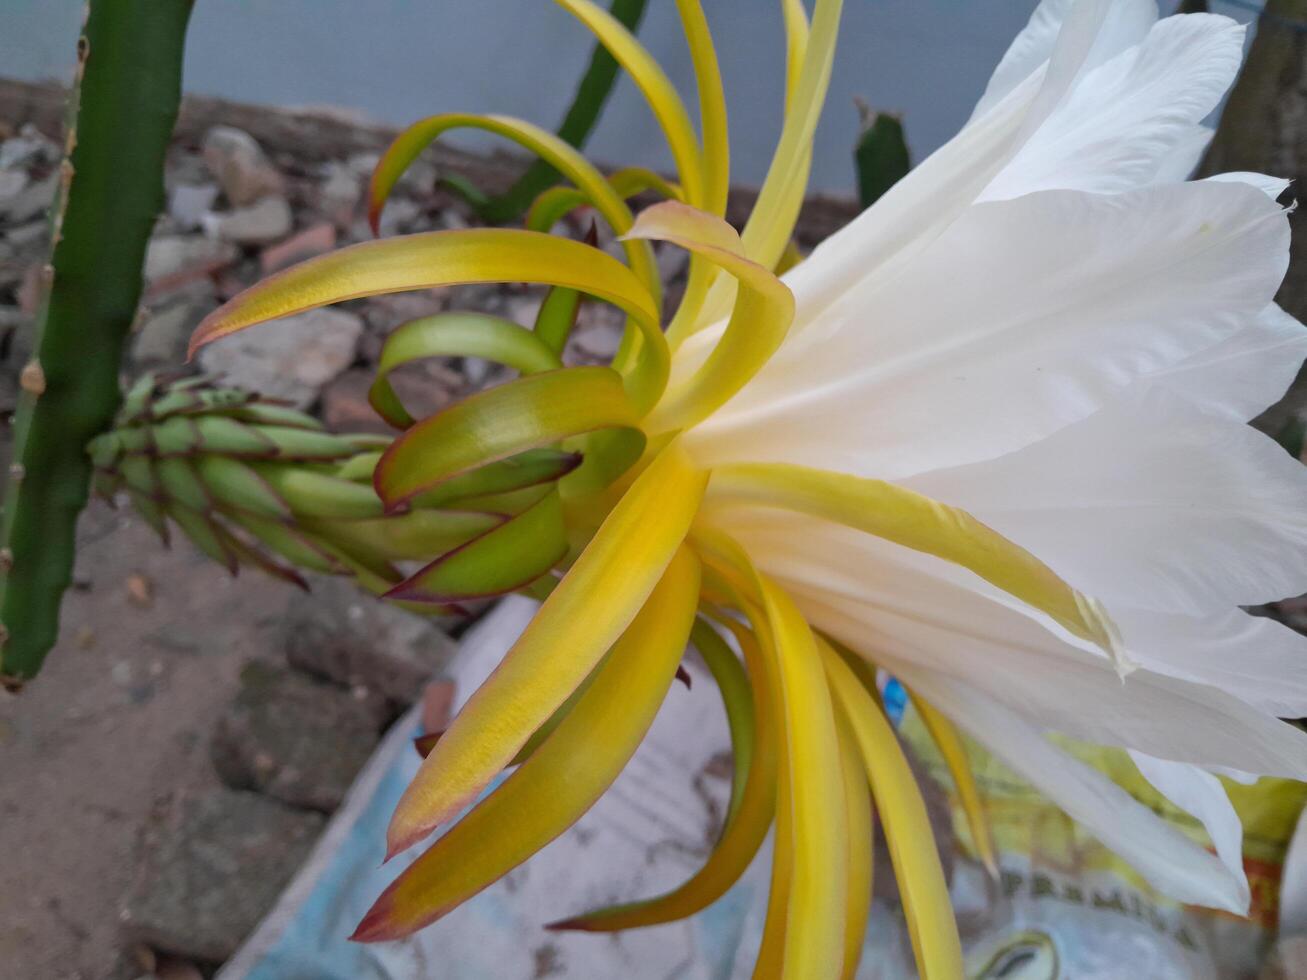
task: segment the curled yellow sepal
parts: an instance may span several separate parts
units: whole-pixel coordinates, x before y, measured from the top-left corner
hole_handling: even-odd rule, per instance
[[[625,494],[498,667],[470,699],[423,764],[399,802],[388,829],[388,854],[406,849],[472,801],[584,679],[631,622],[685,538],[707,479],[674,440],[659,454]]]
[[[731,619],[721,619],[722,624],[733,631],[744,654],[747,667],[747,682],[755,713],[753,721],[753,751],[748,763],[743,790],[729,815],[723,833],[702,868],[678,887],[654,898],[599,909],[549,925],[549,929],[609,932],[668,923],[698,913],[721,897],[743,874],[762,845],[775,814],[778,748],[776,679],[766,676],[771,669],[752,633]],[[735,657],[727,648],[725,656]],[[737,767],[745,764],[737,758]]]
[[[817,646],[837,705],[858,745],[887,841],[919,971],[923,980],[955,980],[964,976],[960,942],[945,879],[924,801],[894,732],[884,714],[843,659],[829,645],[819,640]]]
[[[724,220],[676,202],[661,202],[642,211],[627,236],[672,242],[707,260],[736,278],[740,285],[739,296],[726,329],[713,351],[692,376],[669,389],[648,422],[651,429],[682,430],[702,421],[744,386],[780,346],[793,320],[795,306],[792,292],[772,272],[745,257],[738,234]]]
[[[699,587],[699,562],[688,548],[679,547],[639,612],[606,657],[581,697],[534,753],[496,789],[410,866],[379,898],[351,938],[368,942],[399,938],[429,924],[513,869],[572,825],[612,783],[637,748],[672,683],[693,619]],[[432,756],[439,754],[452,729],[432,748]]]
[[[670,356],[659,322],[659,310],[648,290],[624,264],[596,248],[563,238],[518,229],[466,229],[415,234],[353,245],[307,261],[262,280],[205,317],[191,338],[188,356],[206,344],[259,323],[341,301],[380,294],[458,284],[512,282],[538,283],[575,289],[619,306],[639,329],[642,340],[639,356],[623,378],[634,403],[642,413],[654,404],[666,385]]]
[[[369,219],[373,232],[377,233],[381,212],[388,195],[403,173],[425,147],[447,131],[462,128],[480,129],[510,139],[545,160],[572,182],[618,234],[625,233],[634,218],[622,197],[605,177],[576,149],[558,136],[524,120],[493,114],[484,115],[449,113],[426,118],[408,127],[394,140],[374,170],[368,191]],[[659,297],[661,286],[653,256],[647,245],[632,242],[625,248],[632,269],[652,295]]]

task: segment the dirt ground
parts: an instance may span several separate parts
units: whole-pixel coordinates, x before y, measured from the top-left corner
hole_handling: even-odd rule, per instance
[[[251,658],[271,658],[290,588],[249,573],[234,580],[182,539],[167,552],[138,518],[95,502],[82,518],[76,586],[64,603],[61,638],[41,675],[19,696],[0,700],[0,976],[7,980],[116,980],[144,972],[119,951],[118,908],[133,876],[134,844],[147,814],[165,795],[217,783],[207,759],[207,734],[235,688],[238,669]]]

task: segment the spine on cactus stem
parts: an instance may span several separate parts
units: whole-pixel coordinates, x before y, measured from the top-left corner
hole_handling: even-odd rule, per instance
[[[57,636],[60,601],[72,575],[75,524],[87,498],[91,471],[85,444],[108,427],[121,398],[118,380],[123,343],[136,314],[145,248],[163,200],[163,163],[180,101],[181,63],[192,0],[90,0],[78,44],[76,77],[71,90],[61,177],[50,213],[52,252],[41,278],[42,296],[35,328],[32,359],[22,372],[20,397],[14,418],[14,461],[9,470],[0,530],[0,683],[13,690],[36,674]]]

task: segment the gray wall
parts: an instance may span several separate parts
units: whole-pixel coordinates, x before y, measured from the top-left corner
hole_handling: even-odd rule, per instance
[[[433,111],[506,111],[552,127],[563,112],[589,51],[590,39],[578,23],[548,0],[197,0],[187,55],[186,89],[256,103],[349,105],[400,125]],[[913,150],[918,158],[938,146],[965,120],[992,67],[1035,4],[1035,0],[846,0],[843,28],[826,116],[819,132],[813,187],[838,192],[852,191],[850,148],[858,127],[851,99],[858,94],[875,107],[904,113]],[[781,27],[777,0],[703,0],[720,49],[730,106],[735,179],[755,183],[762,177],[779,129],[783,57]],[[66,77],[81,8],[81,0],[0,0],[0,75],[28,78]],[[623,79],[589,149],[593,155],[608,162],[670,164],[660,136],[634,88]],[[641,37],[685,91],[692,76],[672,0],[652,0]],[[1245,19],[1248,13],[1217,3],[1214,7]]]

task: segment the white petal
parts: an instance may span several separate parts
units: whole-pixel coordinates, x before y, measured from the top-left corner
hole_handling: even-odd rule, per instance
[[[1206,180],[1217,182],[1245,183],[1258,188],[1273,199],[1277,199],[1289,188],[1291,181],[1286,179],[1253,172],[1229,172],[1210,176]]]
[[[1243,863],[1242,845],[1243,831],[1239,818],[1224,788],[1215,776],[1197,767],[1154,758],[1145,754],[1131,751],[1130,755],[1140,772],[1159,793],[1200,821],[1207,832],[1220,859],[1239,889],[1241,907],[1246,907],[1251,898]]]
[[[918,678],[912,681],[933,703],[1022,777],[1028,780],[1108,847],[1127,861],[1156,888],[1182,902],[1219,908],[1242,915],[1248,911],[1247,882],[1236,880],[1221,861],[1168,824],[1101,773],[1052,745],[1014,712],[949,680]]]
[[[1048,61],[1065,20],[1074,0],[1041,0],[1025,28],[1018,34],[995,70],[972,115],[973,120],[983,115]],[[1158,10],[1155,0],[1126,0],[1112,5],[1089,60],[1090,67],[1099,64],[1140,41],[1157,20]]]
[[[1056,190],[973,207],[892,279],[851,289],[803,331],[790,337],[751,383],[706,423],[688,434],[687,443],[707,462],[747,459],[789,461],[889,479],[1011,452],[1093,412],[1140,375],[1157,372],[1235,333],[1269,304],[1287,266],[1288,223],[1281,208],[1247,185],[1204,182],[1148,188],[1114,196]]]
[[[1307,470],[1270,438],[1232,418],[1208,413],[1168,392],[1156,389],[1099,412],[1049,438],[1002,457],[956,469],[925,474],[908,481],[914,489],[964,509],[1038,555],[1079,588],[1108,604],[1202,615],[1307,592]]]
[[[1218,688],[1139,669],[1122,681],[1105,655],[1047,627],[1042,620],[961,583],[971,575],[941,561],[824,522],[780,511],[723,507],[704,516],[740,541],[762,570],[788,589],[813,624],[899,675],[927,670],[956,678],[1023,713],[1042,727],[1088,741],[1137,749],[1159,757],[1206,766],[1217,765],[1264,774],[1307,777],[1307,734]]]
[[[1307,357],[1307,328],[1273,303],[1231,336],[1174,365],[1140,379],[1138,386],[1157,385],[1191,400],[1210,412],[1228,415],[1241,421],[1247,421],[1260,414],[1284,395]]]
[[[1241,61],[1244,28],[1229,18],[1211,14],[1167,18],[1154,25],[1142,42],[1086,73],[1066,98],[985,191],[981,199],[1004,199],[1039,190],[1061,188],[1113,193],[1149,184],[1182,141],[1192,138],[1193,127],[1211,112],[1235,77]]]
[[[1017,711],[1040,728],[1098,744],[1138,749],[1153,755],[1202,766],[1224,766],[1248,772],[1302,779],[1307,775],[1307,734],[1213,687],[1175,679],[1138,668],[1122,682],[1108,661],[1078,650],[1014,611],[995,604],[983,620],[978,613],[962,628],[952,628],[812,592],[793,582],[786,583],[812,623],[909,681],[926,671],[951,677]]]
[[[1194,174],[1214,135],[1214,129],[1201,125],[1193,125],[1182,131],[1169,153],[1162,158],[1150,182],[1154,184],[1185,182]]]
[[[1251,615],[1238,608],[1199,617],[1116,605],[1110,610],[1130,657],[1152,671],[1180,679],[1209,684],[1269,714],[1284,718],[1307,717],[1307,638],[1275,620]]]
[[[844,294],[854,281],[890,279],[904,263],[943,232],[976,198],[979,193],[1066,98],[1093,53],[1113,7],[1113,0],[1082,0],[1075,5],[1057,35],[1046,66],[1015,86],[992,108],[911,171],[859,217],[822,243],[790,276],[791,287],[803,296],[804,313],[795,322],[801,331],[805,320]]]

